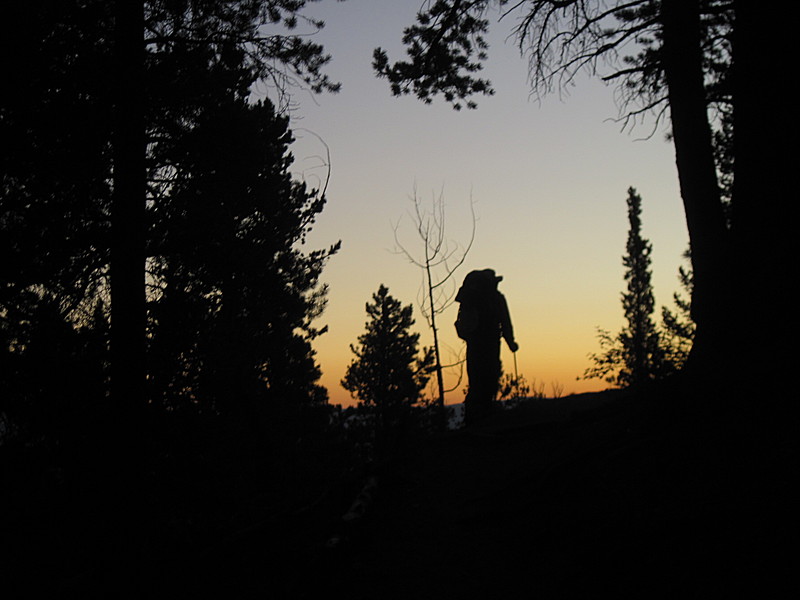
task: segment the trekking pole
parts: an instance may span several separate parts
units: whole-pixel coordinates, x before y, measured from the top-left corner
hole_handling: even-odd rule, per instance
[[[512,355],[513,355],[515,371],[515,377],[518,381],[519,378],[517,364],[516,352],[513,352]]]

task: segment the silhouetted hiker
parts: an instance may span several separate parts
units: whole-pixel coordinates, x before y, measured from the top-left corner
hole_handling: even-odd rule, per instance
[[[467,370],[469,382],[468,391],[465,401],[465,414],[467,424],[472,423],[485,417],[492,409],[501,376],[500,349],[500,336],[504,338],[512,352],[517,352],[518,346],[514,339],[513,330],[505,297],[497,290],[497,284],[503,279],[490,269],[469,272],[455,298],[460,304],[456,325],[458,335],[467,342]]]

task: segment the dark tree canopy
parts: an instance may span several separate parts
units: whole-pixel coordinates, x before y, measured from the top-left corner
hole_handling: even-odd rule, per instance
[[[97,40],[111,18],[102,3],[93,3],[79,11],[64,2],[14,3],[9,17],[16,25],[3,37],[4,75],[6,84],[0,109],[0,164],[2,168],[2,208],[0,212],[0,248],[3,256],[1,274],[3,302],[11,295],[36,288],[38,294],[51,297],[69,315],[78,310],[88,289],[97,283],[96,272],[108,262],[111,160],[110,155],[111,111],[108,94],[111,59],[108,47]]]
[[[249,93],[258,80],[270,80],[277,91],[276,101],[286,103],[290,85],[303,85],[315,91],[338,89],[321,71],[329,57],[306,34],[322,25],[301,15],[307,1],[239,0],[233,2],[166,0],[145,2],[132,49],[111,32],[123,25],[114,4],[98,0],[74,1],[37,0],[8,6],[14,26],[2,41],[7,86],[0,107],[2,186],[0,197],[0,248],[5,256],[0,267],[0,338],[3,369],[4,411],[13,404],[17,417],[48,399],[69,407],[70,383],[91,370],[81,385],[96,391],[80,397],[99,401],[108,393],[109,363],[113,357],[117,376],[128,366],[125,352],[109,357],[110,310],[118,330],[125,316],[121,301],[110,302],[109,274],[117,256],[130,257],[125,275],[141,293],[142,323],[131,334],[147,348],[147,393],[158,406],[220,408],[228,402],[269,397],[314,404],[326,398],[309,342],[322,331],[312,324],[323,308],[325,290],[317,282],[323,265],[336,248],[304,252],[305,235],[324,206],[324,191],[291,179],[288,122],[269,101],[250,102]],[[141,94],[120,101],[119,59],[138,59]],[[110,233],[122,205],[141,212],[141,228]],[[42,372],[64,373],[58,384],[45,391],[30,383]],[[118,134],[125,120],[133,124],[133,137],[141,136],[140,154]],[[118,175],[133,164],[132,176],[123,182]]]
[[[109,260],[110,232],[112,112],[108,96],[112,58],[104,36],[111,28],[111,13],[104,3],[32,2],[9,5],[6,15],[14,25],[1,40],[5,83],[0,110],[0,167],[3,176],[0,191],[0,344],[0,409],[21,426],[18,416],[25,414],[24,424],[36,431],[68,430],[73,422],[67,418],[103,396],[108,336],[104,318],[104,274]]]
[[[304,9],[316,0],[233,0],[222,2],[215,0],[148,0],[144,2],[145,18],[144,42],[149,57],[170,57],[173,65],[179,65],[188,57],[193,64],[201,55],[208,66],[218,68],[233,65],[248,72],[251,81],[240,80],[238,93],[246,95],[252,82],[258,80],[266,82],[277,94],[277,105],[281,110],[290,101],[292,86],[306,86],[314,92],[337,92],[339,84],[330,80],[323,70],[330,58],[309,34],[322,28],[324,23],[306,15]],[[200,100],[205,92],[199,81],[183,79],[184,98]]]
[[[320,332],[311,322],[323,311],[325,290],[317,284],[323,265],[336,248],[306,254],[297,249],[325,202],[320,192],[292,179],[288,171],[292,158],[287,149],[292,140],[286,117],[277,116],[270,102],[248,103],[233,97],[202,111],[199,119],[185,131],[171,137],[167,157],[171,169],[168,192],[151,197],[154,234],[149,259],[152,368],[166,379],[153,391],[169,403],[193,401],[215,404],[230,395],[249,397],[255,392],[247,388],[261,380],[273,400],[318,400],[326,395],[314,386],[320,372],[311,359],[310,341]]]
[[[373,67],[378,75],[387,79],[395,95],[413,93],[426,102],[439,95],[459,109],[474,94],[494,94],[490,81],[475,76],[481,71],[489,51],[485,36],[489,28],[489,15],[495,8],[499,20],[514,20],[512,31],[521,54],[529,59],[531,89],[538,95],[564,88],[575,81],[577,75],[584,71],[619,84],[620,98],[630,120],[652,109],[662,113],[668,102],[662,50],[660,0],[601,2],[594,0],[527,0],[520,2],[505,0],[437,0],[426,2],[416,18],[416,24],[406,27],[403,34],[408,60],[391,62],[386,52],[379,48],[375,49]],[[732,2],[728,0],[709,0],[700,4],[703,65],[707,73],[708,100],[719,110],[725,110],[731,100],[729,73],[733,19]],[[469,101],[467,107],[476,108],[476,102]]]
[[[441,93],[457,110],[462,107],[462,102],[477,93],[493,94],[488,80],[476,78],[472,75],[481,70],[481,61],[486,60],[488,47],[483,36],[487,32],[488,22],[483,16],[487,2],[467,2],[438,0],[427,4],[427,9],[419,12],[417,16],[417,24],[407,28],[402,36],[411,62],[398,62],[390,65],[386,52],[378,47],[374,52],[373,66],[379,76],[384,77],[390,82],[392,92],[396,95],[413,93],[426,103],[432,102],[433,97]],[[477,105],[470,99],[465,104],[471,109]]]

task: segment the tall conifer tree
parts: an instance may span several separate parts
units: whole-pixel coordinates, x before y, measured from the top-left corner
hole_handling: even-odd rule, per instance
[[[585,371],[584,378],[604,377],[608,381],[624,387],[666,375],[671,369],[663,348],[659,333],[653,320],[654,304],[650,272],[652,244],[641,235],[641,198],[634,188],[630,186],[627,199],[628,215],[630,225],[623,263],[626,269],[624,277],[627,283],[627,291],[622,293],[622,302],[627,324],[615,337],[607,330],[599,330],[598,335],[603,352],[589,355],[594,365]]]
[[[650,271],[652,244],[641,236],[641,198],[632,186],[628,190],[627,204],[630,227],[623,264],[626,268],[627,292],[622,294],[622,303],[627,321],[627,325],[619,335],[623,350],[624,366],[619,375],[621,383],[635,384],[657,377],[664,369],[664,354],[661,347],[659,334],[653,321],[654,303]]]

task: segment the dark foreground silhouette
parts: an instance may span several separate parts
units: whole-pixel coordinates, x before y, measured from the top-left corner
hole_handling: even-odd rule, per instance
[[[647,392],[607,392],[550,400],[530,400],[461,431],[411,438],[391,457],[347,485],[328,487],[311,501],[277,507],[267,513],[256,509],[271,504],[268,494],[252,496],[253,514],[223,535],[203,535],[171,541],[161,532],[137,541],[146,552],[116,556],[101,545],[87,548],[97,537],[86,537],[82,522],[64,527],[71,537],[57,539],[62,554],[32,551],[31,556],[51,556],[19,572],[24,591],[50,589],[50,597],[157,597],[203,593],[231,597],[317,598],[321,597],[373,598],[560,597],[717,598],[748,587],[764,598],[788,590],[797,495],[791,491],[796,446],[792,438],[765,440],[759,422],[724,419],[719,411],[701,412],[693,397],[676,398],[667,385]],[[105,539],[113,539],[116,530],[112,519]],[[181,507],[173,507],[174,521],[182,514]]]
[[[497,414],[479,426],[419,443],[399,464],[384,489],[372,520],[368,520],[336,564],[333,589],[357,598],[575,597],[712,598],[751,588],[764,595],[788,587],[791,560],[782,546],[789,543],[793,508],[788,486],[789,446],[755,452],[757,438],[731,439],[730,423],[715,417],[716,428],[695,412],[678,421],[674,417],[686,404],[663,405],[664,396],[612,392],[525,403],[515,410]],[[769,459],[759,452],[775,452]]]

